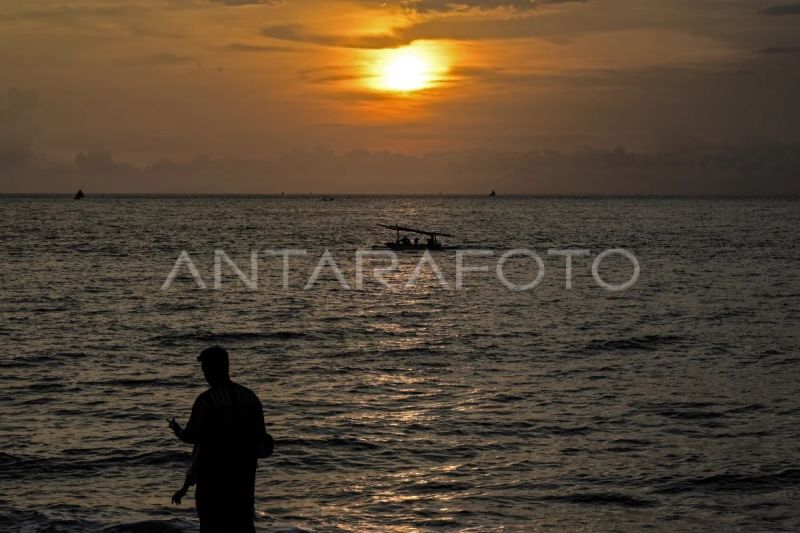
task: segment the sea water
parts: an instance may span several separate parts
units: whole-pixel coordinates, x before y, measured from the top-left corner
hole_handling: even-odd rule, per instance
[[[66,197],[0,197],[0,528],[4,531],[195,531],[198,525],[191,495],[180,508],[170,504],[170,495],[181,485],[191,449],[173,438],[164,418],[187,419],[193,400],[205,387],[195,355],[213,343],[230,350],[233,379],[253,389],[262,398],[269,431],[278,440],[274,457],[261,461],[255,492],[259,530],[374,531],[737,531],[800,530],[800,394],[800,274],[800,202],[779,199],[340,197],[324,202],[312,197],[88,197],[78,202]],[[370,257],[363,288],[355,289],[356,252],[396,238],[377,223],[446,231],[445,244],[492,251],[494,255],[467,259],[487,271],[465,273],[462,288],[455,289],[455,250],[431,253],[447,286],[426,265],[415,284],[406,286],[422,254],[400,254],[387,288],[373,280],[372,271],[386,261]],[[533,250],[547,269],[536,288],[511,291],[495,275],[499,255],[512,248]],[[591,262],[605,249],[629,250],[642,270],[628,290],[609,292],[594,282]],[[248,287],[225,261],[214,289],[214,261],[219,249],[248,277],[254,251],[258,261],[257,286]],[[519,256],[507,264],[506,275],[521,284],[537,276],[536,261]],[[632,263],[618,256],[604,263],[601,274],[617,284],[631,278]],[[161,288],[183,250],[191,259],[207,288],[202,289],[185,267],[166,291]],[[350,289],[327,266],[311,289],[303,289],[327,249]],[[585,249],[590,254],[573,258],[572,289],[566,289],[565,259],[547,251]],[[264,250],[306,250],[306,256],[292,256],[284,289],[282,260]]]

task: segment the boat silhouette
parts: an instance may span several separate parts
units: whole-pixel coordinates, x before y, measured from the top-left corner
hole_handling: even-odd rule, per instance
[[[413,228],[396,225],[392,226],[391,225],[377,224],[381,227],[396,231],[396,237],[395,241],[385,242],[383,245],[373,246],[374,249],[383,249],[387,248],[391,250],[398,251],[435,250],[457,249],[457,246],[444,246],[439,242],[438,237],[442,236],[449,237],[453,236],[446,233],[429,231]],[[417,237],[412,241],[407,235],[401,238],[400,231],[419,234],[428,236],[425,242],[420,242]]]

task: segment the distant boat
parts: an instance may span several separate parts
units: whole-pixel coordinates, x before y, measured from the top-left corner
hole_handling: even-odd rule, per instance
[[[497,195],[495,190],[492,190],[490,194],[489,193],[489,197],[496,197]]]
[[[334,201],[334,199],[333,197],[325,196],[320,199],[323,201]]]
[[[84,198],[85,195],[82,190],[79,189],[75,195],[74,196],[74,200],[79,200],[83,198]]]
[[[373,246],[374,249],[378,249],[387,248],[396,251],[435,250],[455,249],[458,247],[452,246],[444,246],[438,241],[437,237],[442,236],[450,237],[451,235],[440,232],[434,232],[395,225],[393,226],[381,224],[377,225],[397,232],[395,241],[385,243],[381,246]],[[426,242],[419,242],[418,237],[412,241],[407,235],[401,238],[400,233],[401,231],[427,235],[428,237]]]

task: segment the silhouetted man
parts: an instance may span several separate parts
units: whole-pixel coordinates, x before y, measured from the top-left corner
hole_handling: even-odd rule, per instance
[[[265,449],[271,439],[266,433],[261,402],[252,391],[231,381],[229,374],[229,358],[226,350],[217,345],[203,350],[197,359],[201,362],[203,373],[210,387],[198,396],[193,406],[191,416],[185,428],[173,420],[170,425],[178,438],[185,442],[198,445],[199,454],[196,469],[197,486],[195,497],[202,533],[254,533],[254,488],[257,459],[270,454]]]

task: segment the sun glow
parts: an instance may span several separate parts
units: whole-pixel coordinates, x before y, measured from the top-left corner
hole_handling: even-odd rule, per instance
[[[417,46],[411,46],[390,51],[383,56],[376,65],[375,82],[375,87],[381,90],[397,92],[413,92],[428,88],[436,84],[437,79],[444,71],[441,58],[430,49]]]
[[[388,60],[383,67],[383,72],[381,83],[386,89],[398,91],[415,91],[426,87],[430,82],[431,78],[430,71],[430,67],[422,56],[412,51],[401,51]]]

